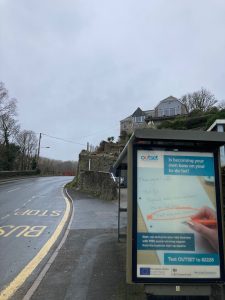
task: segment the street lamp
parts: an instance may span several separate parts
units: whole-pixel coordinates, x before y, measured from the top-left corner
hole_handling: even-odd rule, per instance
[[[40,149],[44,149],[42,148],[49,149],[51,147],[49,146],[42,146],[44,147],[40,147],[38,151],[38,161],[40,157]]]
[[[40,149],[43,148],[51,148],[49,146],[43,147],[41,147],[41,143],[42,133],[40,133],[39,136],[38,146],[37,161],[36,165],[38,169],[40,154]]]

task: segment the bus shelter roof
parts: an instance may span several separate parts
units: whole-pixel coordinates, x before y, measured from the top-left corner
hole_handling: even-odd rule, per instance
[[[185,145],[189,144],[189,145],[194,147],[194,149],[203,148],[217,148],[221,146],[225,145],[225,133],[212,131],[211,132],[205,131],[195,130],[160,130],[148,128],[141,129],[136,129],[120,154],[117,160],[112,167],[115,172],[118,169],[127,169],[127,153],[128,145],[132,143],[135,144],[150,144],[154,143],[162,146],[169,145]]]

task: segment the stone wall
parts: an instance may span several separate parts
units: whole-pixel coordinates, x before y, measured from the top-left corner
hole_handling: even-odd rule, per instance
[[[120,152],[123,150],[124,145],[117,143],[102,141],[101,146],[96,152],[91,152],[84,150],[79,154],[79,158],[78,171],[76,179],[75,185],[83,191],[87,192],[96,196],[102,199],[108,200],[112,200],[117,199],[117,186],[112,177],[110,173],[113,165],[116,161]]]
[[[36,170],[32,170],[34,171],[0,171],[0,179],[9,178],[15,177],[28,176],[33,176],[38,174],[40,173]]]
[[[104,146],[104,152],[113,155],[111,154],[116,155],[118,156],[120,154],[124,147],[124,144],[119,143],[107,142],[106,142]]]
[[[109,172],[91,171],[82,171],[84,172],[80,172],[79,181],[78,180],[78,185],[81,190],[89,193],[95,196],[105,200],[113,200],[117,199],[117,186],[115,182],[113,180]]]
[[[79,156],[79,173],[89,170],[89,165],[91,171],[99,171],[108,172],[113,165],[115,161],[116,161],[118,156],[116,155],[104,154],[100,154],[85,152],[81,152]]]

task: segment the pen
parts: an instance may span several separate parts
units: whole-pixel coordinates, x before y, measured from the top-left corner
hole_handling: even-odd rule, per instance
[[[201,224],[208,227],[213,227],[217,226],[217,220],[215,219],[202,219],[194,218],[196,219],[191,219],[185,222],[186,223],[192,226],[193,225],[195,225],[192,223],[196,223]]]
[[[193,222],[201,224],[207,226],[216,226],[217,224],[217,220],[215,219],[191,219]]]

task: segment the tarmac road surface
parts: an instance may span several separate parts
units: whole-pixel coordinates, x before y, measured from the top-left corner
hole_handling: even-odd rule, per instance
[[[23,285],[24,290],[27,286],[22,284],[28,280],[32,280],[36,273],[31,271],[37,271],[39,264],[47,255],[52,246],[59,236],[63,227],[66,222],[65,213],[68,213],[69,207],[68,200],[65,199],[62,190],[64,184],[72,180],[72,177],[37,177],[28,179],[7,181],[6,183],[0,182],[0,292],[0,299],[7,299],[13,295]]]

